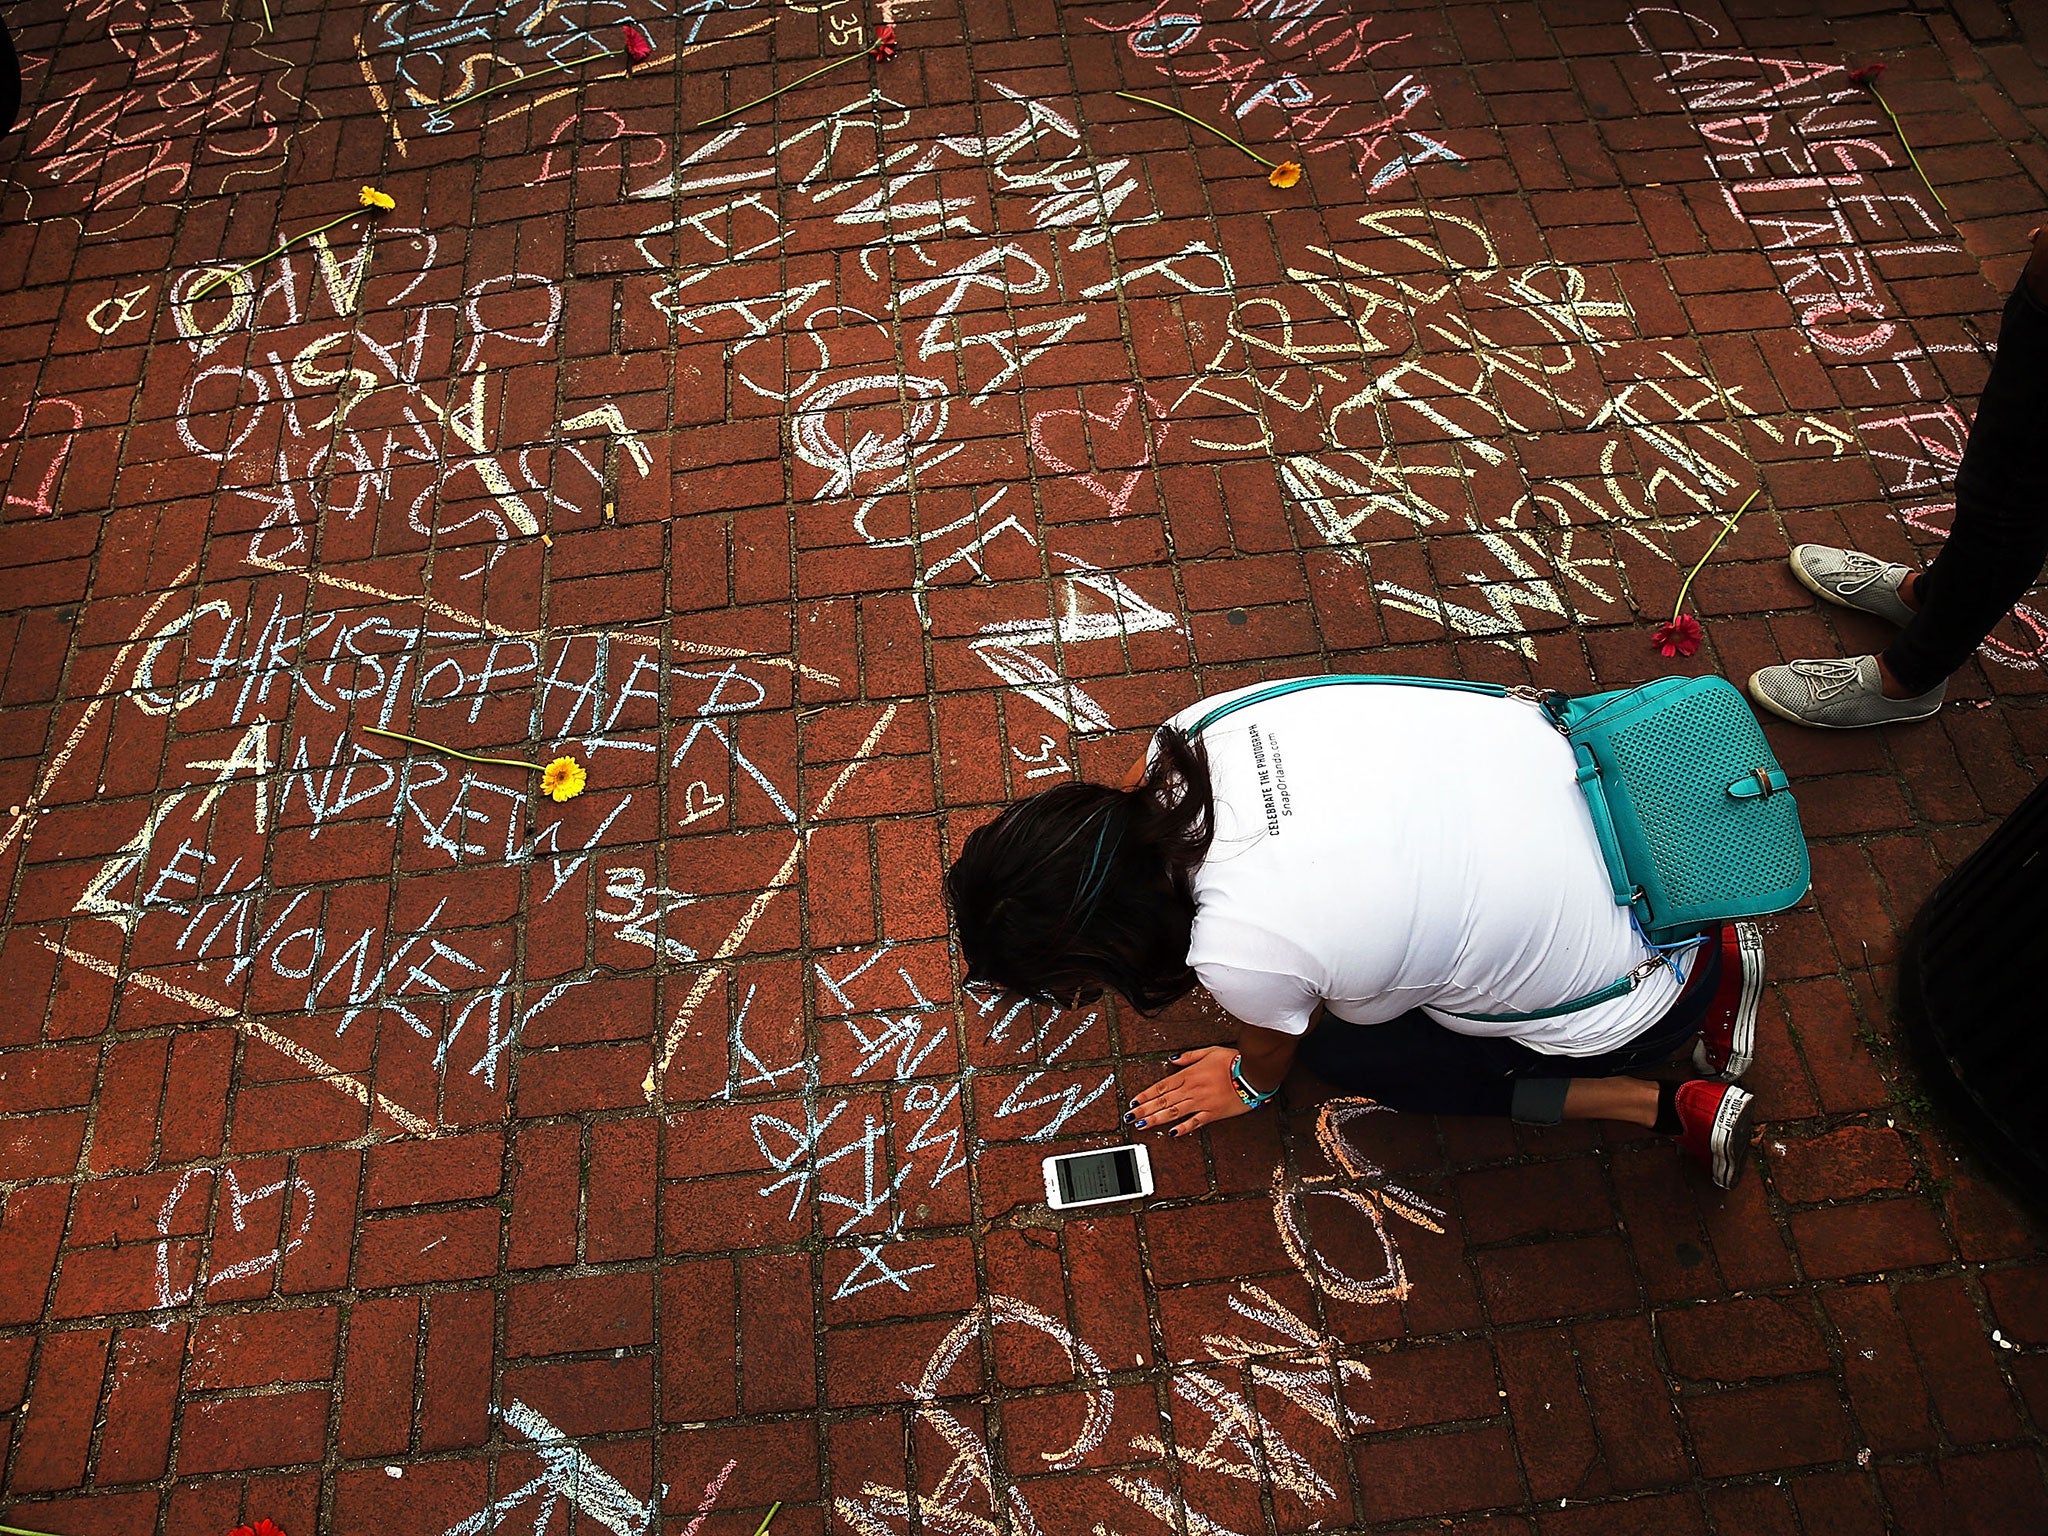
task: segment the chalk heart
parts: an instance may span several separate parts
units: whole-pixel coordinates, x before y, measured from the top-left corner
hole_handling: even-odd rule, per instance
[[[1124,514],[1144,473],[1142,468],[1119,473],[1087,473],[1087,423],[1094,422],[1115,433],[1123,424],[1136,402],[1137,392],[1133,389],[1124,393],[1108,414],[1087,408],[1046,410],[1031,416],[1030,443],[1044,467],[1056,473],[1075,475],[1083,485],[1103,500],[1112,519]],[[1075,439],[1082,447],[1071,464],[1056,454],[1045,439],[1050,424],[1071,418],[1075,428]],[[1141,437],[1141,457],[1149,459]]]
[[[697,780],[690,783],[685,793],[685,812],[678,825],[686,826],[711,815],[725,807],[727,803],[726,797],[713,793],[705,781]]]

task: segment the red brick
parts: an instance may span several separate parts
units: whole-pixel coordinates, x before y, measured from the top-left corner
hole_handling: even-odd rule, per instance
[[[435,1281],[483,1278],[497,1272],[501,1213],[494,1207],[387,1217],[363,1224],[356,1267],[357,1284],[370,1288]]]
[[[322,1307],[270,1312],[239,1313],[205,1318],[193,1328],[187,1389],[202,1391],[328,1380],[334,1375],[339,1317],[334,1308]]]
[[[1154,1359],[1145,1299],[1146,1294],[1134,1217],[1128,1215],[1070,1219],[1061,1232],[1077,1334],[1090,1342],[1111,1369],[1148,1366]]]
[[[775,1486],[795,1506],[816,1499],[820,1493],[816,1422],[806,1419],[712,1427],[664,1437],[660,1481],[667,1488],[666,1514],[683,1517],[685,1526],[698,1509],[704,1491],[717,1478],[728,1461],[737,1461],[740,1467],[775,1468]],[[748,1508],[761,1496],[756,1492],[738,1492],[729,1484],[719,1506],[720,1515],[738,1508],[746,1511],[731,1522],[751,1532],[767,1514],[766,1507]]]
[[[662,1266],[660,1284],[660,1332],[662,1421],[701,1421],[728,1417],[737,1411],[736,1375],[739,1358],[734,1267],[729,1259],[669,1262]]]
[[[581,1174],[581,1129],[575,1124],[548,1124],[521,1127],[515,1141],[512,1208],[509,1226],[509,1263],[514,1269],[541,1268],[575,1263]]]
[[[228,1083],[235,1043],[231,1030],[211,1029],[177,1036],[172,1045],[164,1100],[181,1106],[180,1113],[163,1122],[159,1153],[166,1162],[180,1163],[218,1155],[221,1150],[228,1099]]]
[[[1891,1455],[1933,1448],[1937,1441],[1929,1397],[1893,1297],[1883,1284],[1848,1286],[1829,1292],[1824,1299],[1829,1319],[1841,1339],[1844,1381],[1866,1445],[1878,1454]]]
[[[1579,1383],[1575,1353],[1569,1334],[1548,1329],[1502,1335],[1495,1342],[1513,1428],[1532,1495],[1539,1500],[1568,1496],[1579,1498],[1606,1491],[1613,1484],[1602,1466],[1599,1440]]]
[[[0,1053],[0,1114],[81,1106],[91,1102],[98,1058],[97,1049],[82,1046],[48,1047]]]
[[[653,1257],[655,1252],[656,1122],[650,1120],[602,1121],[593,1127],[586,1222],[586,1258],[593,1263]]]
[[[120,1040],[112,1047],[101,1071],[91,1143],[87,1155],[88,1168],[94,1173],[138,1170],[147,1165],[154,1151],[170,1041],[165,1039]]]
[[[645,1274],[607,1274],[567,1279],[523,1282],[511,1287],[508,1299],[506,1349],[508,1356],[550,1355],[588,1350],[630,1348],[654,1341],[652,1278]]]
[[[1733,1476],[1841,1460],[1854,1447],[1832,1382],[1788,1382],[1685,1397],[1680,1401],[1702,1471],[1709,1477]]]
[[[1425,1425],[1495,1417],[1504,1407],[1495,1382],[1491,1353],[1480,1340],[1406,1346],[1364,1358],[1370,1377],[1368,1384],[1353,1389],[1354,1407],[1372,1420],[1365,1433],[1386,1433]]]
[[[1951,1257],[1951,1245],[1931,1209],[1918,1198],[1904,1197],[1795,1212],[1790,1219],[1793,1237],[1809,1275],[1819,1278],[1836,1278],[1944,1262]]]
[[[1610,1224],[1604,1217],[1610,1201],[1600,1167],[1589,1158],[1526,1164],[1516,1167],[1484,1170],[1462,1175],[1457,1182],[1458,1201],[1470,1242],[1485,1244],[1513,1238],[1597,1230]]]
[[[1708,1529],[1702,1511],[1691,1495],[1675,1494],[1649,1497],[1635,1496],[1618,1503],[1585,1503],[1570,1499],[1560,1510],[1544,1512],[1539,1527],[1544,1536],[1622,1536],[1626,1533],[1655,1530],[1662,1536],[1704,1536]]]
[[[1386,1522],[1522,1504],[1525,1498],[1512,1443],[1504,1427],[1479,1427],[1412,1439],[1367,1437],[1354,1443],[1353,1454],[1361,1489],[1361,1502],[1368,1521]]]
[[[43,1346],[29,1402],[9,1463],[9,1483],[15,1490],[40,1492],[76,1488],[83,1482],[88,1448],[97,1413],[111,1334],[108,1330],[53,1333]]]
[[[1921,1373],[1930,1388],[1941,1423],[1954,1443],[1966,1446],[2011,1438],[2020,1431],[2020,1422],[1999,1367],[1998,1354],[1989,1337],[1989,1327],[1979,1315],[1959,1276],[1900,1285],[1896,1303],[1921,1364]]]
[[[46,1113],[0,1122],[0,1182],[26,1181],[70,1172],[77,1167],[88,1120],[84,1114]]]
[[[331,1394],[325,1390],[305,1390],[289,1393],[199,1400],[187,1404],[182,1416],[177,1461],[181,1476],[312,1463],[321,1460]]]
[[[116,1342],[96,1476],[99,1483],[149,1482],[161,1477],[167,1469],[173,1421],[177,1405],[180,1367],[186,1354],[187,1329],[181,1322],[161,1329],[149,1327],[123,1329]]]
[[[1770,1138],[1765,1142],[1773,1187],[1786,1199],[1794,1201],[1844,1200],[1882,1190],[1908,1188],[1914,1175],[1911,1160],[1897,1131],[1888,1127],[1850,1126],[1804,1140]]]
[[[502,1386],[506,1399],[524,1402],[567,1435],[578,1436],[640,1430],[650,1426],[654,1410],[653,1357],[643,1355],[616,1359],[601,1359],[542,1364],[507,1365]]]
[[[839,1408],[896,1402],[902,1397],[906,1386],[918,1384],[936,1348],[954,1324],[950,1318],[910,1323],[893,1323],[827,1330],[825,1344],[828,1403]],[[962,1356],[942,1385],[941,1398],[978,1393],[982,1380],[980,1351],[972,1349]]]
[[[292,1239],[298,1243],[284,1254],[281,1290],[286,1295],[315,1293],[339,1287],[347,1282],[351,1259],[363,1153],[339,1148],[308,1153],[297,1159],[297,1179],[292,1194]]]
[[[1572,1331],[1607,1470],[1616,1487],[1639,1488],[1668,1484],[1684,1477],[1687,1464],[1665,1379],[1658,1368],[1647,1322],[1636,1317],[1579,1325]]]
[[[1289,1271],[1292,1267],[1273,1224],[1270,1200],[1228,1202],[1176,1210],[1149,1209],[1143,1213],[1146,1248],[1155,1284],[1167,1285],[1195,1279],[1220,1279]]]
[[[2021,1347],[2048,1343],[2048,1268],[2031,1265],[2023,1268],[1994,1271],[1984,1275],[1983,1280],[1997,1323],[2007,1339]]]
[[[1810,1311],[1803,1303],[1755,1296],[1658,1314],[1657,1325],[1671,1370],[1679,1376],[1700,1380],[1735,1382],[1755,1378],[1827,1370],[1832,1363]]]
[[[1938,1464],[1943,1490],[1956,1524],[1966,1531],[2009,1532],[2016,1536],[2037,1529],[2048,1515],[2048,1489],[2036,1458],[2023,1449],[1952,1457]]]
[[[1636,1304],[1636,1286],[1620,1241],[1611,1237],[1587,1237],[1482,1252],[1474,1256],[1490,1315],[1497,1324],[1546,1320],[1568,1316],[1633,1309]]]
[[[363,1186],[363,1209],[372,1211],[484,1198],[497,1195],[501,1185],[504,1148],[503,1138],[495,1134],[477,1134],[430,1141],[404,1142],[370,1149]]]
[[[70,1191],[63,1185],[17,1187],[7,1194],[0,1220],[0,1324],[30,1323],[41,1317],[63,1232]]]
[[[424,1369],[420,1414],[420,1450],[424,1452],[470,1448],[484,1444],[490,1433],[491,1365],[493,1356],[494,1298],[488,1291],[442,1291],[428,1299]]]
[[[160,1264],[173,1298],[189,1291],[197,1276],[200,1246],[194,1239],[172,1240],[166,1245],[133,1244],[114,1248],[73,1250],[66,1254],[52,1308],[54,1317],[72,1319],[148,1310],[160,1305]]]
[[[408,1449],[411,1435],[414,1380],[420,1329],[420,1303],[415,1297],[365,1298],[350,1310],[336,1445],[345,1458],[401,1454]]]

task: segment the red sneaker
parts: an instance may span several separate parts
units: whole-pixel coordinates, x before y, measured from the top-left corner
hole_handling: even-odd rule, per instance
[[[1673,1102],[1680,1124],[1680,1148],[1707,1168],[1716,1186],[1725,1189],[1734,1187],[1743,1172],[1749,1154],[1749,1135],[1754,1096],[1737,1086],[1698,1078],[1677,1085]]]
[[[1694,1067],[1703,1075],[1729,1082],[1739,1079],[1753,1062],[1757,1010],[1764,982],[1764,957],[1760,931],[1750,922],[1734,922],[1721,927],[1722,966],[1716,993],[1706,1013],[1693,1054]]]

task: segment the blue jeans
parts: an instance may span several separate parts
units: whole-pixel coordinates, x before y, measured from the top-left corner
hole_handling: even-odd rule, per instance
[[[1566,1056],[1538,1052],[1510,1038],[1469,1035],[1448,1029],[1418,1008],[1380,1025],[1349,1024],[1322,1011],[1300,1047],[1298,1061],[1323,1082],[1398,1110],[1434,1114],[1506,1117],[1533,1124],[1555,1124],[1561,1119],[1565,1093],[1572,1079],[1616,1076],[1663,1063],[1698,1032],[1718,986],[1722,967],[1721,944],[1710,939],[1695,962],[1680,997],[1664,1015],[1620,1048],[1594,1055]]]
[[[1884,653],[1884,660],[1903,686],[1915,694],[1931,690],[1959,668],[2039,576],[2048,557],[2048,310],[2028,292],[2023,277],[2005,305],[1996,354],[1957,474],[1955,511],[1950,536],[1930,567],[1920,574],[1916,589],[1919,611]]]

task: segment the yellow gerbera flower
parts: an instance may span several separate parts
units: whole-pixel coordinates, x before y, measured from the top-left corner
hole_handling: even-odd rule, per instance
[[[1278,188],[1291,188],[1299,182],[1302,174],[1301,164],[1290,160],[1281,162],[1270,171],[1268,178],[1269,183]]]
[[[374,187],[366,185],[360,188],[359,197],[360,205],[386,210],[395,210],[395,200],[389,195]]]
[[[564,802],[580,794],[588,781],[586,771],[573,757],[562,757],[549,762],[543,771],[541,783],[542,791],[557,802]]]

